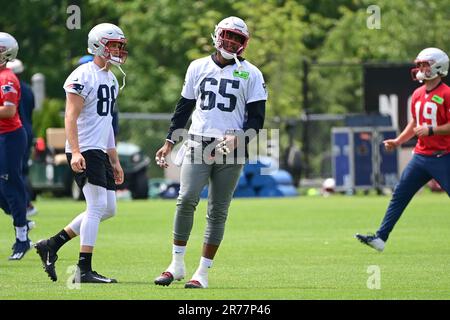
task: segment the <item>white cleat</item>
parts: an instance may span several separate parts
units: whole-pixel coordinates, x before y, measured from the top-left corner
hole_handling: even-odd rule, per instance
[[[30,206],[27,208],[26,215],[28,217],[30,217],[35,215],[39,212],[38,211],[34,206]]]
[[[29,230],[31,230],[35,228],[36,227],[36,223],[35,222],[31,220],[27,220],[28,231]]]
[[[355,236],[360,242],[365,244],[371,247],[380,252],[384,251],[385,243],[382,239],[377,236],[373,234],[366,235],[356,234]]]

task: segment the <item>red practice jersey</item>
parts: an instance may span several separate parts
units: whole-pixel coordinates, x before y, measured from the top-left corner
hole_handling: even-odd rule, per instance
[[[22,124],[20,119],[18,110],[20,97],[21,93],[19,80],[13,72],[9,68],[5,68],[0,71],[0,106],[10,107],[16,109],[15,115],[11,118],[6,118],[0,119],[0,134],[10,132],[20,128]]]
[[[443,125],[450,122],[450,87],[443,83],[442,83],[429,92],[426,91],[425,84],[414,91],[411,102],[411,112],[413,117],[416,122],[416,126],[430,126],[434,127]],[[450,153],[450,135],[433,135],[429,136],[419,137],[414,150],[415,153],[425,155],[439,155],[441,154]]]

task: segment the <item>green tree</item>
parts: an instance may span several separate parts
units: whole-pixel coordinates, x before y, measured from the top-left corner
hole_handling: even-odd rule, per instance
[[[422,1],[410,0],[402,0],[394,1],[384,0],[376,1],[381,13],[381,29],[370,29],[367,25],[367,20],[370,15],[366,10],[373,1],[365,0],[356,2],[360,4],[359,10],[352,11],[342,7],[342,17],[331,30],[322,47],[319,62],[340,62],[345,63],[352,62],[356,63],[373,62],[412,62],[419,51],[426,47],[438,47],[449,53],[450,47],[450,21],[448,17],[450,13],[450,8],[445,0]],[[338,112],[363,111],[361,83],[362,79],[362,69],[344,66],[340,68],[322,68],[317,70],[313,80],[315,91],[314,96],[317,102],[315,106],[320,112]],[[323,94],[323,88],[327,88],[326,94]]]
[[[18,58],[24,62],[26,68],[23,78],[30,79],[31,75],[38,72],[43,73],[46,77],[46,92],[49,97],[65,98],[62,83],[73,69],[76,59],[87,53],[87,34],[94,25],[101,22],[118,22],[118,16],[115,10],[116,6],[109,5],[112,1],[78,0],[41,0],[37,1],[27,0],[19,0],[12,2],[8,2],[6,6],[2,6],[2,18],[0,22],[0,30],[10,33],[16,38],[19,44]],[[78,5],[81,10],[81,29],[68,29],[66,22],[70,15],[66,12],[69,5]]]
[[[301,79],[301,70],[302,59],[306,54],[306,49],[302,41],[307,24],[302,21],[306,13],[306,9],[295,1],[264,1],[250,0],[235,3],[234,7],[242,14],[248,25],[252,34],[248,49],[245,55],[248,59],[260,68],[264,75],[269,93],[269,98],[267,112],[269,118],[278,115],[287,116],[300,115],[302,100],[301,90],[302,86]]]
[[[371,0],[265,0],[160,0],[156,1],[140,0],[127,1],[119,0],[18,0],[2,4],[2,16],[0,30],[13,34],[20,44],[19,57],[27,67],[22,79],[29,79],[36,71],[46,75],[47,95],[50,99],[64,99],[63,82],[74,68],[77,59],[86,53],[88,31],[96,24],[106,22],[118,24],[127,34],[129,57],[123,68],[127,75],[127,86],[120,94],[118,102],[121,112],[172,112],[179,97],[185,73],[190,61],[214,52],[210,35],[220,20],[231,15],[239,16],[247,22],[252,37],[244,56],[263,71],[269,92],[267,111],[268,120],[277,116],[295,118],[303,112],[303,60],[322,63],[335,62],[335,67],[313,66],[309,75],[310,111],[340,113],[363,111],[362,69],[361,62],[411,61],[422,48],[434,46],[450,52],[449,14],[450,10],[447,0],[379,0],[375,3]],[[120,137],[144,144],[163,137],[168,123],[149,124],[143,121],[138,125],[127,123],[121,124]],[[69,17],[67,7],[73,3],[81,8],[81,29],[67,29],[66,21]],[[381,29],[367,28],[368,7],[373,4],[379,6],[381,13]],[[327,137],[327,131],[317,126],[317,137]],[[322,144],[314,144],[314,154],[327,147]],[[47,104],[58,105],[63,110],[64,104],[52,101]],[[151,153],[158,146],[151,145]],[[121,75],[113,68],[120,81]]]
[[[184,76],[190,60],[206,54],[211,50],[209,36],[222,11],[230,10],[232,1],[222,1],[218,3],[214,1],[192,1],[187,0],[175,1],[168,0],[154,1],[138,0],[131,2],[125,2],[119,5],[118,9],[124,13],[121,18],[120,24],[129,39],[129,58],[126,65],[126,69],[129,75],[127,79],[129,84],[121,99],[121,110],[132,111],[157,112],[173,112],[176,101],[179,99]]]

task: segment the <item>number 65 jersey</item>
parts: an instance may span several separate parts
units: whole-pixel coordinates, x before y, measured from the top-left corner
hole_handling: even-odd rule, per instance
[[[207,137],[219,138],[224,136],[227,130],[242,130],[244,124],[246,113],[246,104],[257,101],[263,100],[267,100],[267,93],[266,88],[262,74],[258,68],[245,60],[241,61],[241,68],[238,69],[237,64],[228,65],[222,68],[215,63],[211,56],[209,56],[192,61],[187,71],[183,88],[181,95],[187,99],[196,100],[196,105],[192,117],[192,123],[189,130],[189,134],[199,135]]]
[[[73,71],[66,80],[63,86],[66,93],[74,93],[84,98],[84,104],[80,114],[77,120],[79,146],[81,152],[93,149],[99,149],[105,152],[109,148],[108,143],[113,135],[112,122],[112,116],[116,99],[118,94],[118,82],[114,74],[110,71],[103,70],[93,62],[89,62],[79,66]],[[66,139],[66,152],[71,153],[70,145]]]
[[[445,83],[441,82],[438,86],[429,92],[426,91],[425,85],[418,88],[413,92],[411,103],[411,114],[416,122],[416,126],[430,126],[435,127],[450,123],[450,89]],[[414,150],[415,153],[425,155],[440,155],[450,153],[450,135],[433,135],[418,138],[418,141]]]

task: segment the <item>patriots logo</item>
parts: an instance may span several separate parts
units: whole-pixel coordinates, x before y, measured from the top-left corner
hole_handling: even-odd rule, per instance
[[[17,93],[19,92],[10,84],[6,84],[8,85],[3,85],[1,86],[1,90],[3,94],[12,93],[18,94]]]
[[[77,92],[80,94],[83,90],[84,89],[84,85],[79,84],[75,83],[73,83],[68,85],[67,84],[66,88],[75,90]]]

